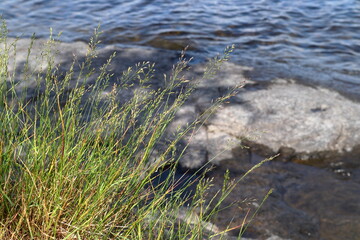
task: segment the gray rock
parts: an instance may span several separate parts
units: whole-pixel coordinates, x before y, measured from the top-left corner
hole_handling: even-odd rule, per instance
[[[208,156],[207,145],[208,139],[207,132],[204,127],[199,127],[201,128],[195,129],[186,136],[184,140],[186,147],[187,145],[186,150],[184,154],[180,159],[182,167],[190,169],[196,169],[207,164],[208,160]]]
[[[277,153],[282,148],[292,149],[298,156],[302,160],[306,160],[311,157],[313,153],[324,152],[336,152],[341,153],[351,151],[360,143],[360,105],[348,99],[333,91],[321,88],[317,88],[293,83],[287,83],[283,84],[272,84],[266,87],[254,89],[245,90],[238,94],[232,101],[232,103],[224,106],[217,111],[214,117],[209,120],[207,124],[213,129],[217,128],[219,132],[239,138],[245,138],[256,144],[269,147],[273,153]]]
[[[234,136],[219,131],[211,125],[207,127],[208,136],[207,147],[207,148],[209,156],[209,161],[214,164],[221,164],[221,160],[226,159],[232,159],[234,158],[233,149],[239,146],[241,146],[241,141],[235,137],[232,137]]]
[[[281,147],[293,148],[297,152],[303,152],[307,153],[325,151],[351,151],[353,147],[360,143],[360,105],[348,99],[333,91],[296,84],[274,84],[265,89],[261,89],[250,91],[244,91],[236,97],[247,103],[241,104],[235,104],[224,107],[217,112],[215,117],[211,120],[211,124],[216,125],[220,129],[233,135],[241,137],[244,131],[252,130],[260,134],[260,138],[253,140],[259,144],[269,146],[274,152],[278,152]],[[231,122],[226,120],[231,119]]]

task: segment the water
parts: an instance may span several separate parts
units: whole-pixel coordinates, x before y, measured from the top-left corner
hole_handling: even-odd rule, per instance
[[[293,1],[281,0],[156,0],[110,0],[106,1],[84,0],[73,1],[69,0],[3,0],[0,4],[0,12],[7,21],[11,36],[30,37],[34,32],[39,37],[48,37],[51,26],[54,33],[63,32],[61,39],[65,41],[88,41],[99,22],[103,31],[102,40],[103,44],[118,44],[122,46],[148,46],[179,50],[188,45],[198,56],[209,57],[221,52],[227,45],[235,44],[237,49],[233,56],[233,60],[243,64],[264,66],[270,69],[274,69],[286,77],[302,78],[314,83],[324,83],[329,86],[341,88],[351,88],[355,85],[360,85],[360,0],[297,0]]]

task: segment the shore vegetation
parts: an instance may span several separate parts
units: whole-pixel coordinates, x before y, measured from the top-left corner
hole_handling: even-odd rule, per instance
[[[16,53],[16,40],[9,41],[5,22],[0,33],[0,239],[208,239],[225,239],[227,230],[220,232],[213,229],[210,218],[218,213],[221,202],[238,182],[228,181],[224,183],[224,188],[215,196],[205,198],[207,190],[211,187],[211,181],[198,171],[193,178],[175,177],[180,159],[184,149],[179,149],[178,142],[201,125],[203,120],[235,93],[237,89],[232,89],[227,95],[214,101],[214,105],[195,121],[180,129],[173,138],[166,139],[166,132],[177,111],[185,102],[196,86],[196,81],[185,80],[183,72],[188,66],[188,61],[183,56],[174,67],[171,76],[167,77],[163,87],[155,89],[148,85],[153,76],[154,64],[147,62],[131,67],[120,76],[115,76],[108,70],[115,53],[98,69],[91,64],[96,57],[99,33],[95,33],[88,46],[88,54],[83,62],[75,61],[64,74],[54,62],[54,53],[57,42],[51,35],[41,54],[46,63],[41,71],[33,72],[30,67],[29,57],[32,53],[32,45],[29,46],[27,60],[21,69],[11,70],[10,65],[14,64]],[[213,58],[202,78],[212,76],[222,62],[227,61],[232,48],[228,48],[223,56]],[[19,90],[21,81],[36,81],[35,96],[27,96],[27,88]],[[138,88],[129,99],[123,100],[120,93],[134,88]],[[96,80],[91,84],[88,80],[94,76]],[[239,226],[242,233],[246,224]],[[17,79],[19,71],[23,79]],[[189,188],[195,189],[190,194]]]

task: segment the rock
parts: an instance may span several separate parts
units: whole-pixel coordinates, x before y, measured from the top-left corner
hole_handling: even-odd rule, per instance
[[[279,160],[285,162],[291,161],[295,156],[295,150],[293,148],[287,147],[280,147],[279,152],[278,150],[279,156],[278,155],[277,160]]]
[[[295,153],[311,157],[313,153],[334,151],[340,153],[353,150],[354,147],[360,143],[360,105],[348,99],[333,91],[293,83],[287,84],[272,84],[265,88],[257,89],[245,90],[236,96],[234,102],[243,102],[239,104],[233,104],[222,107],[208,123],[210,125],[215,125],[221,132],[230,134],[239,138],[249,135],[259,136],[249,140],[254,143],[267,146],[276,154],[281,148],[292,149]]]
[[[170,123],[169,127],[173,133],[174,132],[175,132],[183,130],[188,127],[192,122],[194,122],[199,115],[199,113],[196,109],[195,105],[184,105],[178,110],[175,116],[175,119]]]
[[[216,113],[204,122],[207,132],[195,137],[196,141],[206,144],[202,147],[193,141],[196,147],[188,147],[198,153],[198,157],[191,157],[195,162],[190,164],[189,159],[181,161],[185,167],[198,168],[204,164],[204,159],[212,159],[217,156],[212,162],[219,165],[222,160],[231,158],[233,150],[237,145],[225,147],[229,149],[222,154],[215,153],[225,150],[218,145],[221,141],[226,145],[225,139],[229,139],[233,142],[250,146],[252,150],[264,156],[271,156],[279,153],[278,161],[294,161],[299,163],[323,165],[323,162],[332,162],[348,152],[355,151],[359,148],[360,140],[360,104],[347,98],[335,91],[320,87],[302,85],[294,80],[277,78],[274,77],[271,81],[259,82],[247,81],[245,86],[229,103],[220,107]],[[218,74],[204,81],[200,82],[187,103],[179,112],[177,119],[182,119],[181,125],[185,126],[187,120],[193,120],[204,112],[218,98],[224,95],[228,91],[246,80],[245,75],[252,71],[251,68],[239,66],[233,63],[225,63],[221,68]],[[204,64],[193,65],[187,77],[191,79],[200,77],[205,68]],[[190,106],[191,112],[187,110]]]
[[[268,162],[248,175],[243,181],[239,182],[229,196],[223,203],[220,208],[225,207],[212,222],[221,229],[226,229],[228,225],[228,218],[232,219],[231,227],[241,225],[244,220],[248,223],[253,213],[260,207],[259,211],[245,232],[244,237],[259,239],[268,239],[273,235],[286,239],[302,240],[309,239],[347,239],[356,240],[360,234],[360,207],[359,203],[360,195],[360,183],[353,181],[344,181],[335,177],[335,173],[328,170],[293,163],[273,162]],[[215,177],[214,188],[208,196],[213,196],[217,191],[222,189],[222,182],[226,170],[230,169],[230,177],[237,179],[254,165],[254,161],[250,162],[237,159],[223,161],[213,172],[209,173],[209,178]],[[271,187],[274,191],[260,208],[261,202]],[[239,231],[234,230],[228,234],[237,236]]]
[[[117,52],[108,69],[116,76],[110,79],[110,83],[116,82],[123,72],[139,63],[146,62],[156,63],[156,67],[159,71],[154,72],[154,77],[150,83],[154,88],[164,85],[163,74],[171,75],[172,65],[178,61],[179,54],[171,51],[145,48],[119,48],[112,45],[97,49],[97,57],[92,59],[92,67],[96,69],[95,73],[90,78],[86,80],[86,83],[93,83],[99,75],[99,70],[106,62],[113,53]],[[15,81],[19,83],[16,88],[20,92],[27,88],[28,99],[34,97],[36,94],[35,90],[37,74],[45,70],[48,66],[48,61],[47,57],[49,53],[45,50],[48,45],[48,40],[44,39],[36,39],[33,44],[29,58],[29,72],[35,74],[27,76],[24,70],[28,52],[31,43],[31,39],[21,39],[17,40],[9,38],[7,43],[16,43],[16,55],[13,54],[13,46],[11,49],[10,54],[9,71],[12,72],[16,71],[16,77]],[[71,86],[75,87],[80,68],[80,66],[85,60],[89,50],[88,44],[81,42],[68,43],[60,42],[54,42],[51,46],[50,54],[54,55],[53,64],[57,69],[59,76],[64,75],[70,68],[75,60],[74,71],[74,75],[71,82]],[[84,76],[81,80],[85,80]]]
[[[209,134],[216,135],[222,135],[222,139],[234,139],[239,142],[247,142],[252,148],[256,148],[262,151],[268,149],[264,155],[269,156],[280,153],[279,161],[295,161],[303,163],[336,158],[340,155],[357,149],[360,142],[360,105],[331,90],[303,85],[291,82],[278,80],[277,83],[264,85],[264,84],[250,85],[246,87],[227,104],[221,106],[215,114],[206,120],[206,124],[209,138]],[[210,105],[212,101],[222,95],[212,87],[208,90],[201,88],[196,90],[189,102],[202,113]],[[216,163],[229,158],[229,155],[218,156]],[[202,139],[206,141],[209,147],[209,140]],[[196,167],[196,163],[191,166]]]
[[[235,137],[232,136],[228,134],[218,131],[218,129],[211,125],[207,127],[208,138],[207,145],[206,145],[209,156],[209,161],[213,164],[221,164],[221,161],[225,159],[233,159],[234,157],[233,149],[237,147],[241,146],[241,141]]]
[[[224,105],[207,124],[209,126],[214,125],[222,132],[240,138],[252,136],[249,140],[254,143],[269,147],[273,153],[278,153],[281,147],[294,149],[295,153],[301,153],[305,156],[315,152],[342,152],[351,151],[359,143],[360,137],[357,133],[360,127],[360,105],[335,91],[320,87],[302,85],[291,79],[280,79],[273,75],[271,80],[256,83],[248,80],[243,90],[233,98],[228,105]],[[245,75],[253,69],[238,66],[232,63],[226,63],[217,75],[200,85],[190,100],[200,109],[205,109],[213,101],[223,94],[227,90],[246,80]],[[197,73],[204,70],[204,66],[194,66],[193,71]]]
[[[180,162],[182,167],[189,169],[196,169],[207,164],[208,160],[207,142],[208,142],[207,132],[204,127],[199,127],[201,128],[195,129],[189,135],[185,137],[184,142],[185,146],[187,146],[184,155],[181,157]]]

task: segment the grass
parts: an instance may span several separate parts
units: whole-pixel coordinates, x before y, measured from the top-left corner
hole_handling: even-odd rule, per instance
[[[57,43],[51,35],[41,55],[47,64],[40,72],[32,72],[29,67],[32,43],[29,47],[28,57],[23,69],[9,70],[16,53],[16,41],[9,43],[5,22],[0,31],[0,124],[0,239],[200,239],[226,236],[226,231],[218,233],[211,230],[212,225],[206,222],[216,213],[222,200],[233,188],[235,183],[224,185],[219,202],[210,208],[216,196],[209,202],[204,199],[211,182],[202,175],[197,175],[197,191],[192,195],[186,194],[186,188],[194,184],[194,180],[176,180],[174,175],[184,149],[177,149],[177,143],[187,134],[195,130],[198,125],[222,103],[234,94],[236,89],[218,100],[197,120],[177,132],[174,138],[165,140],[165,131],[177,112],[194,89],[196,82],[185,80],[182,73],[187,67],[188,61],[181,58],[163,87],[155,89],[148,84],[153,75],[154,65],[147,62],[138,64],[124,72],[122,76],[113,76],[108,68],[114,55],[98,69],[92,66],[99,38],[96,32],[89,44],[89,50],[84,62],[79,63],[75,60],[66,73],[60,73],[54,62],[53,48]],[[211,61],[203,77],[207,78],[217,70],[223,61],[227,61],[231,48],[222,56]],[[26,90],[18,91],[19,83],[32,79],[36,82],[35,97],[29,98]],[[155,184],[155,180],[165,168],[168,172],[164,180]],[[120,96],[123,91],[133,92],[131,99],[124,100]],[[24,79],[17,81],[16,72],[21,72]],[[88,79],[95,76],[97,81],[88,85]],[[184,187],[174,192],[180,181]],[[154,151],[165,144],[161,151]]]

